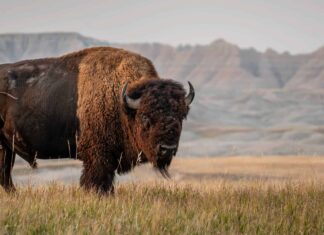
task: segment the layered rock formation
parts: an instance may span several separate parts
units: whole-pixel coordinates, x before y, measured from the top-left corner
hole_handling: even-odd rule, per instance
[[[0,35],[0,63],[6,63],[26,59],[54,56],[92,46],[107,45],[123,48],[139,53],[151,59],[162,78],[172,78],[184,83],[189,80],[194,84],[197,93],[188,122],[186,121],[179,154],[186,156],[246,155],[319,155],[324,154],[324,47],[310,54],[292,55],[288,52],[280,53],[270,49],[263,53],[252,48],[248,49],[242,49],[223,40],[217,40],[208,45],[184,46],[175,47],[155,43],[127,44],[109,43],[85,37],[75,33],[55,33],[51,34],[16,34]]]

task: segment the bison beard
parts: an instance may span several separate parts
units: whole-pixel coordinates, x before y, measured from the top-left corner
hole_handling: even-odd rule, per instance
[[[187,96],[182,85],[174,81],[166,79],[160,79],[152,64],[148,59],[127,51],[108,47],[100,47],[87,49],[57,58],[24,61],[13,64],[0,65],[0,139],[2,147],[0,151],[0,183],[8,191],[15,190],[11,177],[11,172],[17,153],[33,167],[37,167],[35,159],[76,158],[82,161],[84,167],[80,181],[82,187],[104,193],[113,192],[113,183],[116,170],[120,174],[130,171],[136,165],[150,161],[161,173],[165,177],[170,177],[167,170],[177,150],[182,128],[182,122],[186,117],[189,110],[189,106],[194,97],[194,90],[189,82],[190,91]]]

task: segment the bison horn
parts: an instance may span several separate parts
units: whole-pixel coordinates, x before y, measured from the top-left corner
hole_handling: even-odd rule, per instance
[[[195,96],[195,93],[194,88],[190,82],[188,80],[188,82],[190,89],[189,93],[185,98],[185,102],[188,107],[192,102]]]
[[[142,98],[134,99],[133,99],[127,96],[126,94],[128,82],[126,82],[122,90],[122,94],[123,100],[129,108],[134,109],[138,109],[141,99]]]

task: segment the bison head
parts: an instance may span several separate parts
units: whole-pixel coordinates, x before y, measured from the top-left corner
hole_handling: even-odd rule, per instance
[[[172,80],[145,79],[132,84],[129,89],[126,82],[122,91],[122,100],[130,128],[131,134],[138,149],[143,152],[144,161],[150,161],[161,172],[163,176],[169,176],[167,169],[171,162],[177,151],[182,127],[182,122],[186,117],[188,113],[190,104],[193,100],[195,95],[193,87],[189,81],[190,90],[187,96],[182,85]]]

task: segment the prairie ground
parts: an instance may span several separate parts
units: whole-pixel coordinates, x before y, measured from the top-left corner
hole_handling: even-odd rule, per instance
[[[179,158],[174,161],[170,170],[173,180],[164,180],[148,166],[138,168],[125,178],[119,178],[116,184],[116,192],[114,196],[101,197],[94,193],[84,191],[77,186],[75,182],[54,182],[32,186],[18,180],[18,192],[9,195],[0,189],[0,234],[324,234],[324,158],[318,157],[225,157],[221,158]],[[52,170],[57,171],[65,167],[80,169],[80,165],[76,162],[46,163],[41,162],[40,169]],[[21,176],[29,174],[29,171],[18,165],[14,173]]]

